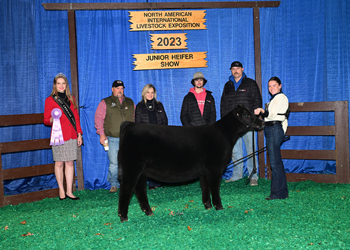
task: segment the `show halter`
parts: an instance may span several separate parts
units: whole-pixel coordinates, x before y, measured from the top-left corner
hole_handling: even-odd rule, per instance
[[[242,161],[246,158],[250,158],[253,157],[253,169],[251,173],[249,174],[248,178],[245,182],[246,186],[249,183],[252,177],[256,172],[257,174],[256,160],[254,156],[259,154],[263,152],[268,148],[266,147],[265,147],[257,151],[255,150],[255,146],[254,131],[251,132],[253,132],[252,136],[253,146],[253,153],[250,154],[242,158],[228,164],[227,166],[229,166],[238,162]],[[238,114],[236,117],[236,118],[249,129],[253,126],[257,118],[257,116],[253,115],[254,119],[252,123],[251,124],[247,124],[243,119],[242,120]],[[288,120],[290,110],[289,106],[285,114],[278,114],[281,115],[285,115]],[[290,136],[285,136],[282,143],[290,139]]]

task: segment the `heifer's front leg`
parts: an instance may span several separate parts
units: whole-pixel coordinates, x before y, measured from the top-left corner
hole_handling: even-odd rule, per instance
[[[210,193],[209,184],[207,178],[209,177],[202,175],[200,177],[200,183],[202,191],[202,201],[205,207],[205,209],[211,209],[212,207],[211,201],[210,198]]]
[[[147,192],[147,176],[143,175],[141,175],[136,185],[135,192],[135,194],[138,200],[142,211],[148,216],[153,215],[153,213],[151,209],[148,201]]]
[[[211,173],[210,176],[209,183],[212,196],[212,200],[213,204],[217,211],[218,210],[222,210],[223,208],[221,201],[220,192],[220,186],[221,178],[221,174]]]

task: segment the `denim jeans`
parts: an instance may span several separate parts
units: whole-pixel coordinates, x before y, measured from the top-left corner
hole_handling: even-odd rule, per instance
[[[109,147],[108,154],[108,158],[110,163],[109,165],[109,169],[107,179],[108,183],[109,181],[111,185],[111,187],[115,187],[119,188],[120,186],[120,184],[118,180],[118,160],[119,142],[119,138],[107,136],[108,140]]]
[[[283,199],[288,197],[288,190],[286,176],[284,166],[282,161],[280,148],[284,138],[284,132],[281,124],[276,124],[272,126],[266,126],[264,129],[266,140],[266,144],[268,152],[272,171],[271,184],[271,190],[270,199]]]
[[[232,160],[233,162],[243,157],[243,140],[244,142],[247,154],[248,155],[253,153],[253,131],[250,131],[237,140],[232,152]],[[236,164],[234,164],[232,177],[230,179],[235,181],[242,178],[243,176],[243,161],[240,161]],[[249,174],[252,172],[254,165],[253,157],[250,157],[247,161],[247,169]],[[257,180],[258,176],[256,172],[252,177],[252,180]],[[258,164],[256,156],[255,157],[254,155],[257,168],[257,173],[258,171]],[[257,137],[255,135],[255,141]]]

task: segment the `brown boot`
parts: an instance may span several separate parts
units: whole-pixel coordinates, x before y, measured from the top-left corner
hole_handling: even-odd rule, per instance
[[[118,191],[118,188],[117,188],[113,186],[114,187],[110,187],[112,188],[108,191],[111,193],[114,193]]]

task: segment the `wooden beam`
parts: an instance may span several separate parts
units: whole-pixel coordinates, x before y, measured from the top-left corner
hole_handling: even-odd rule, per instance
[[[265,178],[265,170],[266,166],[265,161],[265,153],[263,152],[258,155],[258,167],[259,169],[258,174],[260,178]],[[258,150],[259,150],[264,148],[264,131],[262,130],[258,132]]]
[[[14,179],[30,177],[42,175],[52,174],[55,173],[54,168],[54,162],[50,164],[38,165],[34,166],[22,167],[18,168],[6,169],[3,170],[3,180],[7,180]]]
[[[281,150],[281,155],[283,159],[303,159],[308,160],[312,159],[325,160],[336,160],[336,154],[334,150]]]
[[[296,173],[286,173],[287,181],[290,182],[297,182],[310,180],[319,183],[337,183],[336,176],[337,175],[327,174],[314,174]]]
[[[84,190],[84,180],[83,169],[82,156],[81,147],[79,147],[78,150],[77,159],[76,161],[77,175],[74,180],[73,186],[76,186],[75,179],[77,179],[78,183],[78,190]]]
[[[50,143],[50,139],[37,139],[35,140],[28,140],[22,141],[6,142],[0,143],[0,152],[1,154],[6,153],[18,152],[35,150],[44,149],[49,149],[51,148]]]
[[[78,108],[78,112],[80,115],[79,102],[80,98],[79,97],[79,91],[78,68],[78,62],[77,49],[76,26],[76,18],[74,10],[68,10],[68,16],[69,38],[70,55],[71,71],[71,77],[72,93],[74,96],[77,103]],[[77,177],[75,176],[73,184],[73,191],[77,190],[76,189],[76,184],[75,179],[78,178],[78,186],[79,190],[84,190],[83,168],[82,159],[81,147],[78,147],[77,158],[76,163],[77,173]]]
[[[1,115],[0,118],[0,126],[10,126],[23,125],[38,124],[42,124],[43,122],[43,113],[39,113],[35,114],[28,114],[8,115]]]
[[[70,60],[71,76],[72,93],[74,96],[78,106],[79,108],[79,93],[78,74],[78,70],[77,49],[76,28],[76,24],[75,11],[69,9],[68,14],[68,18],[69,38]]]
[[[2,172],[3,174],[2,161],[2,157],[0,153],[0,207],[3,207],[4,205],[5,200],[4,195],[4,189],[3,180],[3,176]]]
[[[342,102],[337,102],[335,112],[334,114],[335,118],[335,145],[337,158],[336,163],[336,169],[337,183],[350,183],[349,157],[349,131],[348,108],[348,101],[344,101]]]
[[[33,192],[20,194],[16,195],[6,196],[4,198],[4,202],[3,206],[10,205],[17,205],[21,203],[25,203],[37,201],[42,200],[46,198],[50,198],[57,197],[59,194],[59,190],[60,189],[56,188],[55,189],[51,189]]]
[[[334,111],[335,109],[336,101],[332,102],[304,102],[294,103],[290,103],[291,112],[315,112]]]
[[[261,49],[260,28],[260,23],[259,8],[254,6],[253,11],[253,19],[254,41],[254,46],[255,68],[255,79],[259,88],[261,94],[262,90],[262,84],[261,63]],[[259,154],[258,156],[259,174],[260,178],[265,178],[265,154]],[[264,148],[264,134],[263,130],[262,130],[258,132],[258,150]]]
[[[306,136],[304,135],[311,136],[334,136],[335,134],[335,126],[288,126],[287,132],[286,135],[291,136]]]
[[[42,3],[43,7],[47,10],[100,10],[144,10],[167,9],[203,9],[226,8],[252,8],[259,7],[257,8],[270,7],[278,7],[281,1],[249,1],[245,2],[165,2],[143,3],[78,3]]]
[[[255,69],[255,79],[257,83],[261,94],[262,89],[262,85],[261,66],[261,51],[260,32],[260,23],[259,12],[259,8],[255,7],[256,8],[253,8],[253,19],[254,33],[254,41]]]

